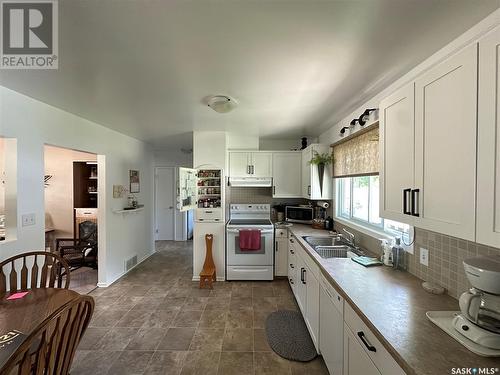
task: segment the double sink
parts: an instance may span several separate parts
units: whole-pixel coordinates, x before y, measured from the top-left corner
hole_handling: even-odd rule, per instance
[[[304,236],[302,237],[314,250],[319,255],[324,259],[335,258],[350,258],[357,257],[363,255],[362,251],[350,244],[341,236],[337,235],[338,236]]]

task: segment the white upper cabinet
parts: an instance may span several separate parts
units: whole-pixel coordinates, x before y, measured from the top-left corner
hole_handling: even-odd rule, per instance
[[[475,208],[477,105],[477,43],[466,48],[430,70],[415,81],[415,188],[412,192],[412,210],[415,215],[415,226],[473,241],[475,237]]]
[[[252,175],[254,177],[267,177],[271,178],[273,176],[272,171],[272,152],[255,152],[250,154],[251,158],[251,165],[250,163]]]
[[[229,165],[230,177],[272,177],[272,152],[256,152],[232,151],[229,154]]]
[[[301,172],[301,163],[302,157],[300,152],[277,152],[273,154],[273,163],[272,167],[273,173],[273,197],[278,198],[300,198],[302,195]]]
[[[477,218],[476,237],[477,242],[491,246],[500,247],[500,91],[500,27],[496,29],[479,41],[479,79],[478,144],[477,196]]]
[[[380,211],[381,217],[411,224],[413,220],[410,207],[411,191],[414,186],[414,100],[414,83],[411,83],[381,101],[379,113],[380,129]]]
[[[229,152],[229,177],[246,177],[250,176],[250,153],[246,152]]]
[[[302,197],[308,199],[315,200],[332,199],[332,188],[333,184],[332,177],[331,164],[325,166],[324,171],[323,179],[321,184],[317,165],[312,165],[309,163],[315,153],[330,153],[331,151],[329,145],[317,144],[312,144],[302,151]]]

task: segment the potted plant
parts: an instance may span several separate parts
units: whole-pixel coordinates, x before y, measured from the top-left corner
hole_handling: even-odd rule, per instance
[[[324,175],[325,166],[331,164],[333,160],[333,156],[331,154],[327,153],[321,153],[321,154],[316,151],[313,151],[313,158],[308,162],[312,165],[317,165],[320,187],[320,191],[322,196],[323,185]]]

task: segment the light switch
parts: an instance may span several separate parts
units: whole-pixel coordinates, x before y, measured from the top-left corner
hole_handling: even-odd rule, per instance
[[[423,265],[428,266],[429,262],[429,256],[428,249],[422,248],[420,248],[420,263]]]
[[[26,214],[22,215],[22,226],[30,226],[35,225],[36,222],[34,213],[30,213],[32,214]]]

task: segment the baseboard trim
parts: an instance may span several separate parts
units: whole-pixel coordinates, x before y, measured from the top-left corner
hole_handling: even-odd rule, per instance
[[[114,283],[116,282],[132,270],[136,268],[138,266],[143,262],[156,253],[156,250],[155,250],[145,256],[135,265],[127,271],[125,271],[116,277],[115,276],[114,280],[108,283],[100,283],[102,282],[97,283],[97,287],[100,287],[105,288],[110,286]]]

